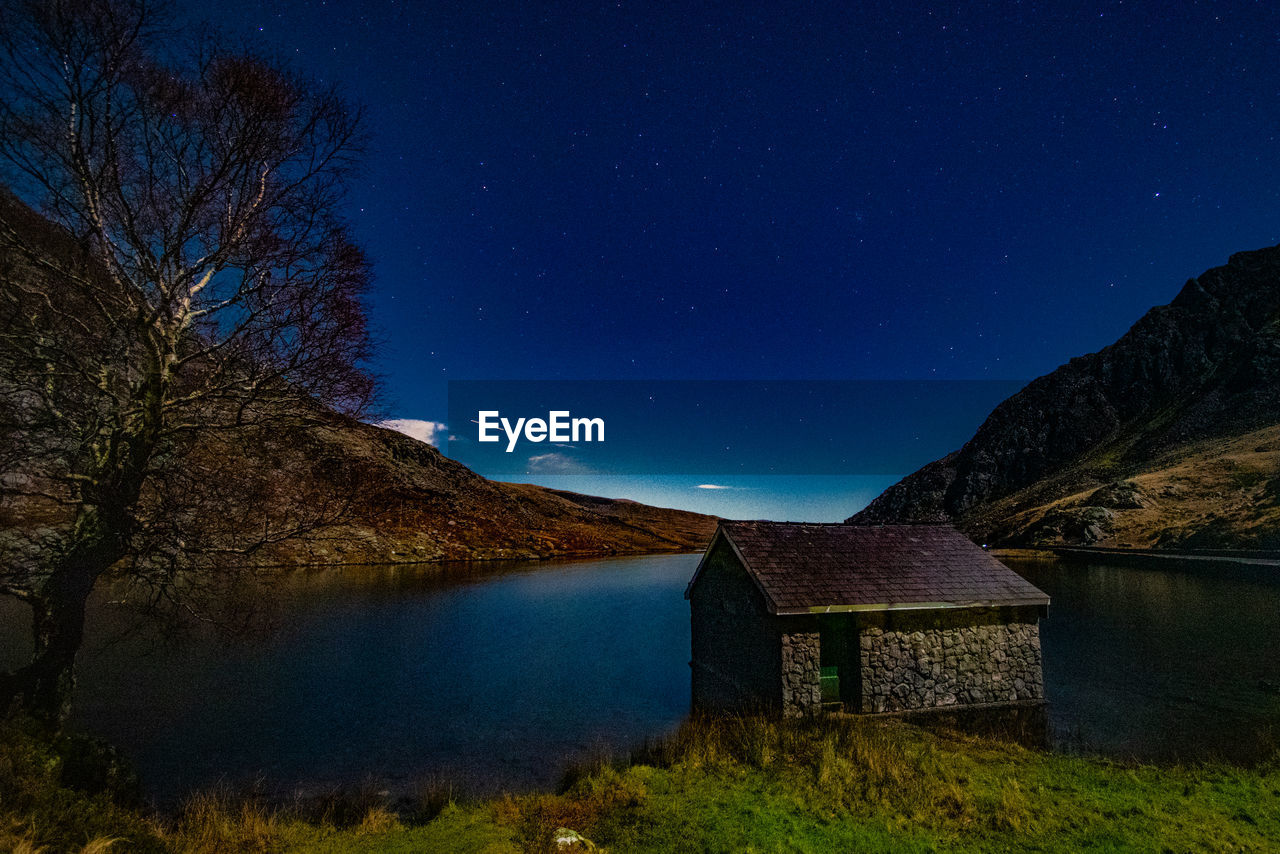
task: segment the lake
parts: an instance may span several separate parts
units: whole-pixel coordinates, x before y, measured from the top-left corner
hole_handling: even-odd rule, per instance
[[[1052,602],[1040,627],[1052,738],[1057,748],[1164,762],[1219,758],[1248,763],[1280,747],[1280,578],[1268,569],[1215,570],[1193,565],[1171,563],[1167,568],[1149,569],[1049,560],[1007,560],[1003,561],[1050,595]]]
[[[305,792],[376,777],[395,789],[445,777],[476,791],[553,785],[566,762],[605,750],[619,752],[676,728],[689,709],[689,611],[682,594],[699,556],[669,555],[555,563],[404,567],[358,567],[297,575],[281,596],[279,627],[266,637],[199,638],[176,647],[159,647],[138,636],[108,644],[93,640],[81,659],[77,722],[120,746],[138,767],[150,792],[165,796],[223,781],[237,785],[258,779],[278,792],[300,783]],[[1247,762],[1274,745],[1280,723],[1280,583],[1243,573],[1226,576],[1172,568],[1158,571],[1052,561],[1007,561],[1054,599],[1041,633],[1053,739],[1058,748],[1164,761],[1219,756]],[[8,606],[0,614],[0,667],[19,662],[28,643],[21,611]],[[109,606],[99,606],[89,626],[97,640],[115,625]]]

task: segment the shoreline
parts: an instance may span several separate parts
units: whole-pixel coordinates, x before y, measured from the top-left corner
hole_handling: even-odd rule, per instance
[[[705,550],[705,546],[689,549],[681,548],[656,550],[630,551],[575,552],[541,555],[490,555],[471,557],[441,557],[404,560],[358,560],[273,563],[258,565],[259,569],[300,570],[319,570],[377,566],[382,567],[443,566],[454,564],[470,564],[474,563],[495,564],[521,562],[534,563],[584,561],[600,559],[701,554]]]
[[[1280,576],[1280,553],[1265,551],[1239,550],[1206,550],[1194,552],[1181,552],[1141,549],[1104,548],[1081,546],[1057,546],[1046,549],[1053,555],[1064,560],[1079,562],[1095,560],[1142,568],[1163,568],[1174,562],[1187,566],[1221,569],[1274,569]]]

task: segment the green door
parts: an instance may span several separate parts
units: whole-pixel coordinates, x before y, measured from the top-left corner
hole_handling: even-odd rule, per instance
[[[837,702],[841,700],[839,666],[833,665],[822,665],[820,679],[821,693],[822,703]],[[825,649],[825,639],[822,645]]]
[[[856,698],[857,666],[850,657],[850,651],[856,649],[856,643],[851,643],[852,633],[852,620],[848,614],[822,615],[819,620],[820,650],[820,682],[822,703],[846,702]]]

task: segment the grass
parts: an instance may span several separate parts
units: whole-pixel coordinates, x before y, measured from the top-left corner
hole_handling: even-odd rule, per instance
[[[76,794],[56,783],[56,758],[29,742],[15,751],[37,761],[19,768],[0,759],[0,850],[59,852],[145,851],[190,852],[380,852],[535,852],[589,850],[586,843],[559,847],[554,840],[568,827],[606,851],[683,852],[970,851],[1266,851],[1280,849],[1280,762],[1273,760],[1253,768],[1229,766],[1153,767],[1044,753],[961,735],[929,733],[901,722],[836,717],[784,722],[751,717],[698,719],[624,759],[599,758],[569,771],[560,791],[523,794],[471,802],[455,800],[446,786],[430,786],[409,803],[391,804],[368,786],[305,804],[269,807],[257,800],[217,792],[194,798],[174,817],[147,816],[112,804],[108,796]]]
[[[1086,507],[1093,492],[1104,483],[1123,477],[1135,484],[1147,500],[1144,508],[1114,509],[1114,515],[1103,528],[1103,538],[1092,545],[1152,548],[1208,548],[1229,546],[1268,549],[1280,546],[1280,502],[1274,500],[1280,493],[1280,426],[1270,426],[1250,433],[1183,444],[1152,455],[1139,464],[1121,465],[1124,443],[1108,445],[1081,462],[1031,486],[997,500],[980,511],[965,524],[998,541],[1035,530],[1044,519],[1057,511],[1072,513]]]

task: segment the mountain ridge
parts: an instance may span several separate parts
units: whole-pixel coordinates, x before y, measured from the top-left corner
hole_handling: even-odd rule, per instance
[[[898,481],[848,522],[950,521],[983,542],[1023,545],[1082,542],[1120,542],[1166,547],[1244,545],[1271,547],[1280,540],[1280,520],[1271,520],[1268,471],[1280,471],[1280,441],[1273,450],[1270,429],[1280,423],[1280,250],[1280,246],[1233,254],[1228,262],[1188,281],[1170,303],[1149,309],[1118,341],[1096,352],[1071,359],[998,405],[965,446]],[[1143,526],[1132,526],[1133,511],[1163,507],[1171,518],[1148,512]],[[1222,497],[1223,513],[1208,506],[1191,513],[1188,505],[1209,503],[1213,492]],[[1258,440],[1246,456],[1233,441],[1248,436]],[[1158,470],[1181,480],[1174,485],[1153,476]]]

